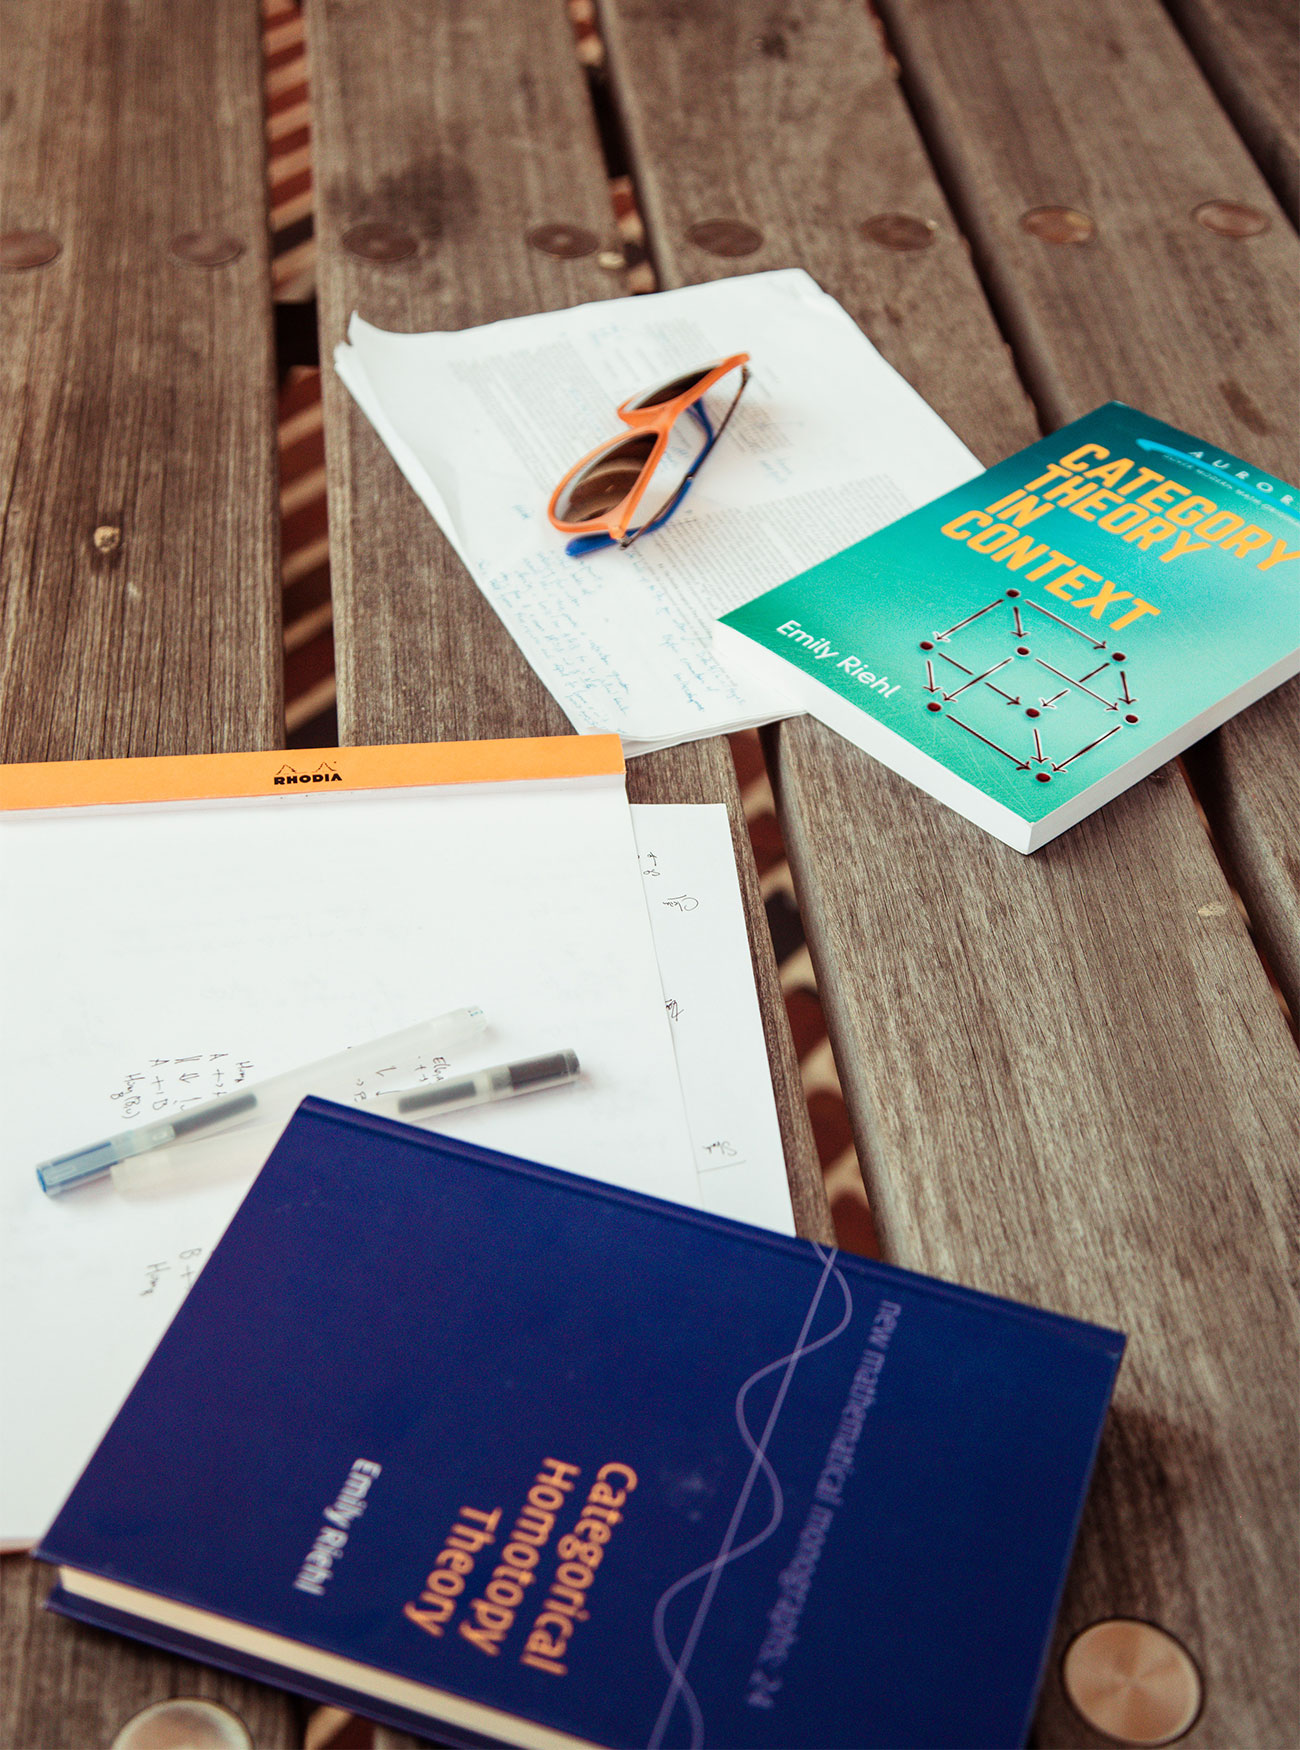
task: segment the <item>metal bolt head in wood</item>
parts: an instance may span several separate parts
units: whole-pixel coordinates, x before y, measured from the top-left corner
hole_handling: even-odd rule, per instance
[[[15,229],[0,234],[0,270],[15,271],[30,269],[45,265],[59,255],[61,247],[59,240],[49,231],[31,229]]]
[[[550,223],[533,227],[526,233],[526,240],[533,248],[557,258],[570,260],[583,258],[596,252],[600,243],[595,234],[583,227],[559,223]]]
[[[418,246],[415,236],[408,229],[388,223],[373,221],[353,225],[343,235],[342,242],[345,250],[356,258],[377,264],[389,264],[408,259],[416,254]]]
[[[900,252],[913,252],[927,249],[935,240],[937,228],[933,221],[923,220],[904,213],[891,212],[876,215],[862,223],[859,228],[860,234],[869,241],[881,247]]]
[[[740,221],[727,219],[717,219],[692,223],[687,232],[688,240],[701,250],[722,257],[742,257],[756,252],[762,247],[764,239],[761,230]]]
[[[244,1723],[228,1708],[201,1698],[177,1698],[157,1703],[132,1716],[113,1739],[111,1750],[254,1750],[253,1741]]]
[[[1091,217],[1078,209],[1061,206],[1044,206],[1032,209],[1022,215],[1020,223],[1023,230],[1045,242],[1060,245],[1080,245],[1092,240],[1097,227]]]
[[[1247,204],[1223,200],[1204,202],[1193,210],[1192,216],[1201,226],[1217,235],[1236,240],[1240,240],[1264,233],[1271,228],[1271,218],[1264,212]]]
[[[206,229],[178,234],[171,239],[170,248],[173,255],[189,265],[210,268],[222,266],[238,258],[244,251],[243,244],[228,234],[216,230]]]
[[[1072,1640],[1063,1660],[1062,1682],[1070,1702],[1091,1728],[1124,1745],[1165,1746],[1187,1734],[1199,1715],[1202,1698],[1201,1673],[1184,1647],[1168,1632],[1143,1620],[1112,1618],[1091,1625]]]
[[[117,550],[121,543],[121,528],[113,525],[100,525],[93,530],[92,543],[97,552],[107,555]]]

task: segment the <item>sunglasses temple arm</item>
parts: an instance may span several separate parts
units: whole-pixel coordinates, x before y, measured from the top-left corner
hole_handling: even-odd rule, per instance
[[[618,544],[612,536],[604,533],[575,536],[566,543],[565,552],[568,557],[580,557]]]

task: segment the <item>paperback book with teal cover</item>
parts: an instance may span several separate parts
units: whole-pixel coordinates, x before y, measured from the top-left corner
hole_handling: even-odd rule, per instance
[[[796,704],[1022,853],[1037,849],[1300,669],[1300,490],[1210,445],[1113,401],[721,619],[716,633],[726,655],[779,681]]]
[[[297,1111],[38,1552],[61,1568],[53,1609],[353,1709],[445,1744],[551,1750],[987,1750],[1023,1744],[1123,1340],[1118,1333],[309,1098]]]

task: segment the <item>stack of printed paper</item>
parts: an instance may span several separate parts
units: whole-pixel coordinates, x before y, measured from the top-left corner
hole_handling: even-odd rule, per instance
[[[801,270],[790,269],[523,318],[460,332],[401,335],[378,330],[356,316],[334,362],[342,378],[540,676],[579,731],[614,730],[632,754],[768,721],[798,709],[783,688],[733,669],[713,650],[712,621],[981,471],[977,460],[868,342],[845,311]],[[674,519],[632,546],[571,558],[545,513],[552,490],[577,459],[622,430],[614,409],[641,390],[741,350],[751,354],[752,381],[729,426]]]

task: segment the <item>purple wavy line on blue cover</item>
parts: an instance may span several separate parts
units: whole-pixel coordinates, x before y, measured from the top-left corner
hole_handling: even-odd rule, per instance
[[[734,1414],[741,1437],[754,1459],[718,1554],[711,1561],[676,1580],[662,1595],[654,1610],[654,1642],[671,1681],[647,1748],[658,1750],[679,1699],[686,1708],[690,1725],[690,1750],[701,1750],[704,1740],[704,1723],[698,1701],[685,1676],[723,1568],[761,1546],[773,1533],[783,1518],[784,1500],[779,1481],[765,1454],[795,1368],[801,1358],[827,1345],[841,1334],[852,1318],[853,1299],[843,1276],[833,1265],[838,1250],[816,1248],[825,1265],[794,1349],[751,1374],[737,1391]],[[667,1607],[687,1586],[707,1577],[705,1589],[679,1658],[671,1654],[663,1628]],[[768,1524],[745,1543],[732,1549],[730,1543],[745,1509],[754,1482],[761,1472],[773,1493],[773,1512]],[[745,1419],[745,1403],[752,1386],[783,1366],[787,1370],[760,1441],[755,1440]],[[831,1274],[840,1287],[846,1305],[838,1326],[811,1343],[804,1342]]]

